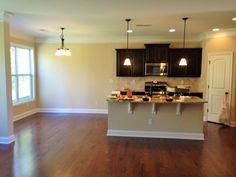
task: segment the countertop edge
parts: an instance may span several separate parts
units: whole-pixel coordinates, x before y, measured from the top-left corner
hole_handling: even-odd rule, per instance
[[[207,101],[200,98],[192,98],[188,100],[174,101],[156,101],[158,100],[152,101],[144,101],[140,100],[142,101],[138,100],[140,101],[125,99],[115,99],[107,98],[106,101],[109,102],[113,102],[128,103],[126,102],[134,103],[138,103],[153,104],[153,103],[158,104],[176,104],[180,103],[187,104],[191,104],[204,103],[208,103]]]

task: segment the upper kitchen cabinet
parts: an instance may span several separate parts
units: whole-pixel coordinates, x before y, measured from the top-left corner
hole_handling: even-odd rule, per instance
[[[116,74],[117,76],[130,77],[144,76],[144,71],[145,53],[145,49],[116,49],[116,55],[117,53],[116,60]],[[123,65],[126,57],[129,57],[131,61],[131,66],[125,66]]]
[[[148,63],[167,63],[168,59],[168,53],[169,45],[171,44],[145,44],[146,52],[146,57],[145,62]]]
[[[175,48],[176,49],[172,48],[173,49],[169,49],[169,55],[168,64],[169,62],[168,71],[168,76],[171,77],[200,77],[201,73],[202,54],[202,49],[200,48],[187,48],[183,49]],[[185,57],[187,61],[187,66],[179,66],[179,62],[182,57]]]

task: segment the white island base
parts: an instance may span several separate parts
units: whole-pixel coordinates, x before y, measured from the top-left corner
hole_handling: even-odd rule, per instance
[[[144,102],[120,101],[108,100],[108,128],[107,135],[110,136],[138,137],[163,138],[185,139],[204,140],[203,127],[203,106],[204,102],[176,103],[166,103]]]

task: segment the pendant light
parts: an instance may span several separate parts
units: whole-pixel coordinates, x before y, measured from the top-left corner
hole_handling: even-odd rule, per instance
[[[64,45],[64,37],[63,30],[66,28],[62,27],[61,30],[62,31],[60,36],[61,42],[61,48],[58,48],[55,54],[57,56],[71,56],[71,50],[70,52],[69,48],[65,48]]]
[[[129,35],[130,31],[131,32],[133,31],[129,29],[129,22],[132,20],[130,19],[125,19],[127,23],[127,32],[126,30],[127,37],[127,49],[128,50]],[[129,57],[128,56],[128,51],[127,51],[125,60],[124,63],[125,66],[131,66],[131,61]]]
[[[188,17],[185,17],[181,19],[184,20],[184,29],[183,44],[183,51],[185,47],[185,40],[186,26],[186,22],[188,19]],[[179,66],[187,66],[187,61],[185,57],[183,57],[180,59]]]

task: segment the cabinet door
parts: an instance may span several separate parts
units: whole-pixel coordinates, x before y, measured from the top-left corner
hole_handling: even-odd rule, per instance
[[[169,62],[168,76],[171,77],[200,77],[201,73],[201,63],[202,49],[200,48],[189,48],[185,49],[169,49]],[[185,57],[187,60],[187,66],[179,66],[179,62],[182,57]]]
[[[132,76],[143,76],[145,75],[144,70],[145,72],[145,49],[133,49],[132,54],[132,61],[130,61],[134,64],[131,66],[132,70]]]
[[[125,59],[129,53],[130,52],[125,49],[119,49],[118,51],[117,49],[116,64],[116,75],[119,76],[130,76],[131,74],[131,66],[125,66],[123,65],[125,60]]]
[[[148,63],[152,63],[156,62],[156,56],[155,58],[156,54],[155,47],[150,45],[151,46],[146,46],[146,60],[144,60]]]
[[[117,52],[116,69],[117,76],[123,76],[127,77],[132,76],[132,77],[139,76],[144,76],[144,69],[145,53],[145,49],[116,49]],[[127,55],[130,58],[131,62],[131,66],[124,66],[123,64],[125,60],[126,57],[127,59]]]
[[[187,58],[188,56],[189,58],[189,65],[187,66],[188,74],[187,72],[189,78],[190,77],[200,77],[201,75],[201,69],[202,53],[202,49],[191,49],[193,50],[189,50]]]
[[[164,46],[159,48],[158,53],[159,51],[158,55],[159,59],[159,63],[167,63],[168,61],[168,55],[169,43],[168,46]]]
[[[166,63],[168,60],[168,53],[169,45],[171,44],[145,44],[146,50],[146,58],[145,62],[150,63]]]

